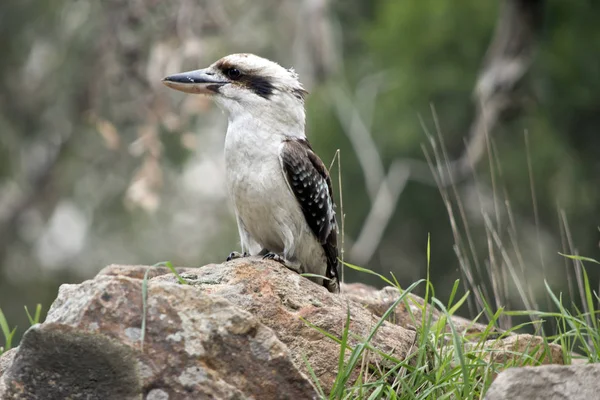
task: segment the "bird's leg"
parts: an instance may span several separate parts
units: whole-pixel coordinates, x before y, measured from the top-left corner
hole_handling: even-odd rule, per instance
[[[250,254],[246,252],[240,253],[236,251],[234,251],[230,253],[226,260],[226,261],[230,261],[235,259],[248,257],[249,255]]]
[[[271,252],[267,252],[267,253],[263,255],[263,259],[270,259],[276,261],[280,263],[287,268],[297,273],[301,273],[301,266],[299,262],[298,261],[294,261],[287,259],[281,255]]]

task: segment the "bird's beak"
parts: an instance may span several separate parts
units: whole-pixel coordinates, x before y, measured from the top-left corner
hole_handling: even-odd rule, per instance
[[[185,72],[168,76],[164,78],[162,82],[167,86],[173,89],[188,93],[197,94],[213,94],[217,92],[219,88],[228,82],[219,78],[216,74],[209,69],[202,69],[198,70]]]

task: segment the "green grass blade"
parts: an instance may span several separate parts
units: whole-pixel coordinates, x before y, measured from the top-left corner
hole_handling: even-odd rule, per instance
[[[306,356],[303,352],[301,355],[306,367],[309,372],[309,373],[321,398],[324,399],[326,398],[325,394],[322,388],[319,380],[315,373]]]
[[[449,314],[450,315],[454,315],[455,312],[464,304],[468,297],[470,293],[468,290],[463,297],[453,306],[448,310]]]
[[[588,275],[585,268],[582,268],[584,283],[585,296],[587,304],[588,312],[590,316],[591,322],[595,331],[598,332],[598,322],[595,316],[596,312],[595,311],[594,303]]]
[[[344,326],[342,334],[342,338],[340,344],[340,350],[338,362],[338,374],[334,383],[330,398],[337,399],[335,398],[340,398],[343,394],[345,383],[342,378],[343,376],[342,371],[344,371],[344,365],[346,349],[348,348],[348,341],[350,322],[350,310],[348,304],[347,311],[346,320]]]
[[[452,288],[451,293],[449,297],[448,303],[448,307],[452,307],[450,306],[452,305],[458,289],[460,280],[459,282],[458,278],[454,283]]]
[[[313,324],[307,320],[302,317],[299,317],[300,320],[313,329],[314,329],[323,335],[334,341],[339,344],[341,344],[341,339],[332,334]]]
[[[381,399],[383,395],[386,390],[386,386],[382,384],[382,385],[377,386],[370,396],[369,395],[368,400],[376,400]]]
[[[575,260],[581,261],[585,261],[597,264],[600,264],[600,261],[587,257],[580,256],[576,255],[570,255],[564,254],[559,252],[558,254],[564,257]]]
[[[380,274],[365,268],[361,267],[345,262],[343,262],[344,265],[348,267],[357,271],[377,276],[391,286],[396,286],[393,282],[384,276]]]
[[[390,271],[390,275],[391,275],[394,281],[395,286],[399,289],[401,289],[401,286],[398,281],[396,277],[393,272]]]
[[[319,278],[328,281],[332,280],[331,279],[321,275],[310,273],[302,273],[299,275],[304,277],[311,278]]]
[[[41,313],[42,309],[42,305],[38,303],[36,306],[36,308],[34,316],[32,317],[27,307],[28,306],[24,306],[25,311],[27,315],[30,325],[32,326],[40,322]]]
[[[3,351],[6,351],[12,348],[12,340],[16,332],[17,328],[16,326],[11,330],[4,314],[0,308],[0,328],[2,331],[4,338],[5,345],[3,347]]]
[[[357,345],[352,352],[343,372],[343,376],[341,378],[341,384],[345,386],[349,379],[362,354],[366,347],[366,344],[370,342],[383,323],[395,309],[399,303],[403,301],[407,295],[419,285],[426,280],[421,279],[407,288],[399,297],[386,311],[371,330],[364,342]],[[336,385],[339,384],[336,378]]]
[[[163,261],[152,265],[153,269],[155,267],[165,266],[171,270],[171,271],[176,277],[179,283],[182,284],[187,285],[188,283],[187,281],[180,276],[173,265],[170,261]],[[145,273],[145,280],[147,276]]]
[[[471,382],[464,356],[463,349],[463,345],[460,336],[457,331],[448,312],[442,302],[435,298],[431,299],[442,311],[446,315],[448,324],[450,326],[452,333],[452,340],[454,347],[455,360],[459,363],[462,374],[463,382],[462,394],[465,398],[470,392]]]

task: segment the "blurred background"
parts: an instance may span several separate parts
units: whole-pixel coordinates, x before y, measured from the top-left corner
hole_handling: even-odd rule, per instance
[[[549,309],[544,281],[576,302],[580,266],[561,257],[557,252],[576,253],[599,259],[600,178],[600,3],[592,0],[417,1],[331,0],[194,0],[132,0],[79,1],[2,0],[0,8],[0,307],[21,335],[28,324],[23,307],[41,303],[47,312],[60,284],[87,280],[110,263],[152,264],[167,260],[184,267],[223,261],[229,252],[239,248],[237,230],[225,189],[223,153],[226,118],[208,99],[168,90],[160,81],[167,74],[204,67],[226,54],[249,51],[296,69],[310,94],[307,101],[308,137],[328,166],[340,149],[341,173],[337,162],[331,168],[344,235],[344,260],[395,278],[405,287],[426,275],[428,233],[431,237],[430,275],[438,297],[446,300],[456,279],[461,279],[460,291],[476,289],[463,315],[477,315],[485,297],[493,307]],[[344,280],[383,286],[379,278],[345,268]],[[594,287],[598,287],[598,271],[588,270]],[[339,200],[342,179],[343,207]]]

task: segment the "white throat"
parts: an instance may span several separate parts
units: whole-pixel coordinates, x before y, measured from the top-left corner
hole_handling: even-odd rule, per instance
[[[247,137],[248,141],[261,138],[266,141],[277,141],[276,137],[286,137],[305,138],[305,112],[303,102],[288,93],[279,93],[268,99],[264,99],[255,97],[250,100],[238,99],[234,100],[221,97],[216,99],[219,106],[229,114],[229,122],[227,135],[259,136],[255,138]],[[238,145],[246,140],[240,136]]]

